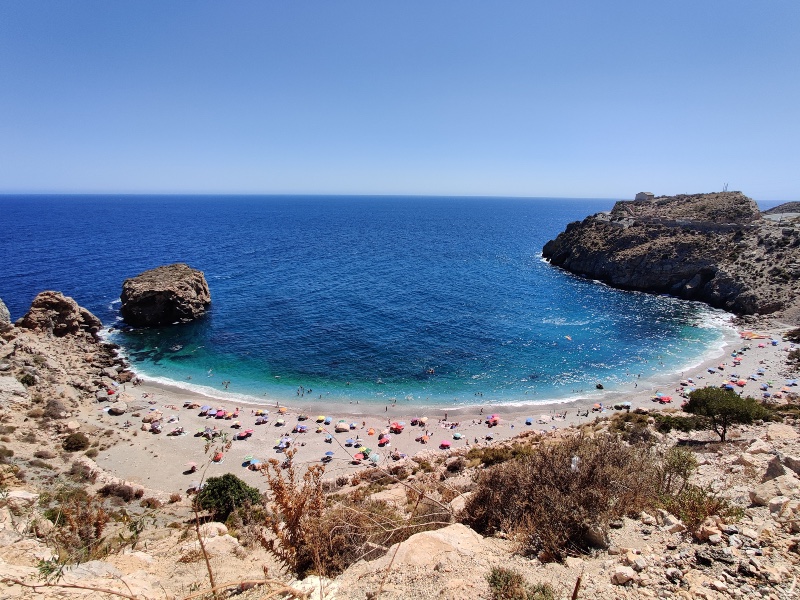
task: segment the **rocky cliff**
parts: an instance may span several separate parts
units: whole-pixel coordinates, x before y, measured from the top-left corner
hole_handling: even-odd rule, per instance
[[[46,291],[38,294],[34,300],[28,312],[17,323],[17,327],[43,332],[51,332],[58,337],[75,334],[84,331],[94,335],[103,327],[100,320],[88,310],[78,305],[75,300],[56,291]]]
[[[181,263],[177,263],[149,270],[133,278],[124,281],[121,299],[121,314],[126,323],[135,326],[157,326],[194,320],[205,313],[211,301],[209,289],[203,273]]]
[[[755,202],[740,192],[657,197],[651,201],[619,201],[609,213],[600,213],[569,225],[564,232],[544,246],[543,256],[553,264],[573,273],[602,281],[617,288],[669,294],[683,298],[698,300],[740,315],[775,313],[790,321],[800,321],[798,295],[791,285],[800,274],[800,228],[795,224],[778,223],[762,217]]]

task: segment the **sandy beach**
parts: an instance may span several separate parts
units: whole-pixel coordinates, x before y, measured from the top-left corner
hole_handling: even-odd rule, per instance
[[[87,424],[115,430],[118,442],[95,457],[98,466],[123,480],[166,493],[183,492],[202,478],[232,472],[253,486],[265,489],[264,477],[257,471],[246,468],[250,457],[263,462],[273,459],[284,461],[284,451],[276,448],[283,437],[291,438],[290,447],[296,451],[294,464],[319,464],[328,453],[326,477],[335,477],[374,465],[393,464],[396,456],[412,456],[422,451],[447,452],[446,444],[453,449],[485,445],[531,431],[544,435],[615,413],[614,405],[629,402],[632,409],[679,408],[684,394],[693,387],[718,386],[731,382],[738,394],[760,398],[768,392],[777,403],[786,382],[786,356],[793,345],[781,339],[783,329],[755,330],[763,338],[731,340],[719,353],[686,373],[640,379],[633,375],[629,390],[604,395],[600,409],[597,399],[588,398],[566,403],[547,403],[520,406],[494,405],[488,400],[482,405],[419,411],[402,404],[384,406],[360,405],[322,406],[299,398],[292,404],[245,405],[147,381],[135,386],[127,383],[116,392],[130,405],[127,413],[115,417],[108,413],[108,404],[94,404],[82,416]],[[226,433],[231,442],[220,463],[210,460],[220,444],[217,437],[207,449],[208,440],[198,434],[208,428]],[[380,456],[376,463],[366,460],[356,465],[353,458],[360,450],[346,440],[359,441]],[[238,416],[230,419],[210,417],[197,408],[208,405],[226,412],[238,412]],[[142,418],[161,412],[162,433],[151,433]],[[379,444],[379,436],[394,423],[405,423],[402,433],[391,433],[388,444]],[[258,409],[268,410],[267,423],[256,425]],[[347,431],[335,433],[335,425],[342,419],[348,426]],[[656,394],[671,397],[671,402],[653,401]],[[486,421],[492,414],[499,417],[497,424],[490,427]],[[292,432],[298,424],[307,427],[306,433]],[[427,418],[423,426],[410,424],[419,418]],[[252,431],[246,439],[236,439],[238,433]],[[168,435],[180,426],[185,434]],[[329,424],[317,422],[318,417],[329,417]],[[190,472],[190,462],[197,465],[196,472]]]

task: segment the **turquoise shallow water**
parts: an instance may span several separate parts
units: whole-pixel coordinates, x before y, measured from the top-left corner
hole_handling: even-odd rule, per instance
[[[0,293],[17,319],[40,289],[58,289],[74,297],[112,327],[118,326],[118,297],[123,279],[160,264],[183,261],[205,272],[213,297],[212,309],[205,319],[187,326],[109,332],[142,374],[187,387],[253,400],[290,400],[302,393],[304,401],[384,403],[391,401],[447,406],[492,402],[514,404],[568,399],[593,391],[598,381],[608,390],[628,389],[636,377],[683,370],[720,347],[727,330],[725,315],[699,304],[638,293],[622,292],[561,272],[540,259],[541,246],[572,221],[611,207],[613,201],[584,199],[431,198],[367,197],[76,196],[70,197],[2,197],[1,208],[19,225],[0,239],[0,251],[11,268],[0,276]]]

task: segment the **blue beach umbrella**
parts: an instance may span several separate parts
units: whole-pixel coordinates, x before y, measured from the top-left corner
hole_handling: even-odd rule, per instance
[[[334,456],[334,452],[332,451],[327,451],[326,453],[325,451],[325,456],[329,456],[330,457]]]

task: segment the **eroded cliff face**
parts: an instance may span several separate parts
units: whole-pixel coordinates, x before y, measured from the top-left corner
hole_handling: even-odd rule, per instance
[[[573,273],[602,281],[617,288],[668,294],[683,298],[698,300],[740,315],[777,313],[794,322],[799,317],[798,296],[792,285],[800,274],[800,228],[794,223],[780,223],[762,218],[754,201],[739,192],[660,197],[648,202],[618,202],[610,213],[601,213],[571,224],[554,240],[548,241],[542,255],[553,264]]]
[[[124,280],[121,298],[121,314],[126,323],[136,326],[156,326],[189,321],[201,317],[206,311],[211,301],[209,289],[203,273],[181,263],[163,266],[144,272],[136,277]]]

